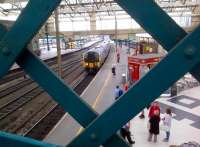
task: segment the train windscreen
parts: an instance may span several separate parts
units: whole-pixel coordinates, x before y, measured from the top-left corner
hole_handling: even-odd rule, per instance
[[[87,62],[98,62],[99,61],[99,57],[98,53],[94,52],[87,52],[84,57],[84,61]]]

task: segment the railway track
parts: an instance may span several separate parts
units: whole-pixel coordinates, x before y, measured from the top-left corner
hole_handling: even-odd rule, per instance
[[[32,137],[38,139],[42,139],[51,129],[65,113],[63,109],[56,104],[53,100],[49,98],[48,94],[43,91],[38,85],[31,80],[32,79],[26,78],[28,79],[19,79],[15,84],[5,85],[4,87],[0,87],[0,129],[7,132],[14,133],[25,136]],[[78,55],[74,55],[73,58],[69,59],[62,64],[63,78],[67,84],[76,89],[80,84],[87,76],[87,74],[81,66],[81,58],[80,54]],[[57,65],[51,65],[51,68],[56,72],[58,68]],[[81,90],[77,90],[78,93]],[[38,129],[40,131],[38,134]],[[30,111],[25,111],[28,110]]]
[[[7,75],[1,79],[0,80],[0,85],[5,84],[9,82],[20,78],[25,76],[27,74],[20,68],[19,68],[9,71]],[[62,60],[63,62],[69,59],[70,58],[75,58],[84,52],[86,51],[84,50],[80,50],[78,53],[78,51],[67,54],[62,55]],[[57,66],[57,58],[55,57],[53,58],[52,58],[44,60],[45,63],[49,66]]]
[[[32,81],[32,80],[28,78],[29,79],[21,79],[15,82],[11,83],[7,84],[9,85],[5,85],[1,88],[0,89],[0,99],[9,94],[12,92],[16,91],[27,85],[29,85],[35,81]],[[75,64],[81,62],[82,58],[81,60],[81,57],[76,57],[76,58],[72,60],[73,59],[70,59],[66,61],[64,61],[64,63],[62,65],[62,69],[64,70],[69,66],[72,64]],[[58,69],[57,65],[53,65],[52,67],[51,65],[51,69],[53,69],[55,71],[59,70]]]
[[[1,101],[0,102],[0,120],[4,119],[6,117],[17,109],[33,99],[35,97],[44,92],[35,82],[29,79],[18,84],[0,92],[0,98],[4,99]],[[72,71],[78,66],[75,64],[80,63],[80,59],[79,59],[64,66],[64,70],[63,68],[64,73],[63,77],[67,76],[70,72],[74,72]],[[21,92],[19,94],[19,88]],[[15,92],[11,94],[10,94],[11,92]],[[4,104],[1,104],[2,103]]]
[[[51,111],[50,111],[40,120],[31,128],[25,133],[20,135],[33,138],[39,140],[43,140],[46,136],[56,124],[62,117],[65,113],[65,112],[60,106],[56,104],[54,107],[52,107]],[[74,88],[73,88],[75,92],[76,92],[80,95],[93,78],[93,76],[89,75],[81,75],[79,80],[74,81]]]
[[[0,80],[0,89],[2,85],[8,83],[7,85],[9,85],[13,83],[9,83],[9,82],[20,78],[25,76],[26,74],[21,68],[17,68],[17,69],[10,70],[6,76],[5,76],[1,79]],[[79,56],[90,48],[94,47],[95,46],[102,41],[97,41],[99,42],[96,42],[87,47],[85,47],[80,50],[75,51],[67,54],[63,54],[62,57],[62,61],[68,60],[70,58],[75,58],[77,55],[78,53]],[[57,57],[52,57],[54,58],[45,59],[44,62],[49,66],[56,65],[57,63]]]
[[[46,135],[51,129],[59,120],[64,114],[65,113],[63,109],[52,100],[50,99],[44,103],[40,104],[40,106],[37,105],[37,111],[31,112],[32,111],[28,111],[31,113],[26,112],[21,118],[17,118],[13,124],[8,125],[7,124],[3,130],[7,132],[15,133],[21,135],[35,138],[36,139],[41,139],[46,136]],[[75,67],[76,72],[71,72],[70,76],[67,76],[67,79],[65,79],[70,85],[72,88],[76,88],[87,76],[88,75],[83,69]],[[73,73],[73,77],[72,75]]]
[[[27,85],[21,89],[19,90],[21,91],[14,89],[16,90],[15,92],[8,95],[6,96],[8,97],[3,97],[3,100],[0,101],[0,122],[1,120],[0,127],[1,129],[5,130],[6,127],[3,125],[5,127],[2,127],[2,120],[7,117],[11,114],[15,112],[18,109],[27,103],[31,101],[39,95],[44,92],[37,84],[32,81],[32,83],[28,85]],[[74,62],[69,64],[66,66],[65,67],[63,71],[65,71],[67,72],[64,72],[63,77],[64,78],[69,75],[73,76],[69,73],[73,73],[74,70],[77,70],[77,67],[79,67],[82,65],[78,65],[76,64],[81,62],[78,59],[78,62]]]
[[[12,92],[16,91],[26,86],[27,85],[29,85],[34,82],[35,81],[33,81],[30,79],[23,79],[21,80],[20,80],[16,82],[12,83],[14,84],[9,84],[8,86],[4,86],[1,90],[0,88],[0,99],[5,96]],[[64,62],[62,66],[63,69],[66,69],[69,65],[70,67],[69,61],[72,65],[73,64],[81,62],[81,58],[79,56],[79,58],[72,60],[67,61],[66,63]],[[52,67],[51,68],[55,71],[59,70],[58,69],[57,65],[56,65]]]

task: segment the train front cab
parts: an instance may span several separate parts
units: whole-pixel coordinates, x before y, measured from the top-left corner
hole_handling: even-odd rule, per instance
[[[86,70],[90,73],[96,73],[100,67],[101,65],[99,57],[99,54],[95,52],[88,52],[84,54],[83,61],[83,65]]]

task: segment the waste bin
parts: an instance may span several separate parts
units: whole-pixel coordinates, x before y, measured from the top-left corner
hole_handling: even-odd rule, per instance
[[[177,85],[175,83],[171,88],[171,97],[176,96],[177,96]]]

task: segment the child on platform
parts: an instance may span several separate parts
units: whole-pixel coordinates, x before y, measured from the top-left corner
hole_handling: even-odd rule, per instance
[[[172,117],[172,113],[170,108],[166,109],[166,112],[163,119],[161,120],[163,120],[163,124],[166,132],[166,138],[162,141],[168,142],[169,140],[171,125]]]

